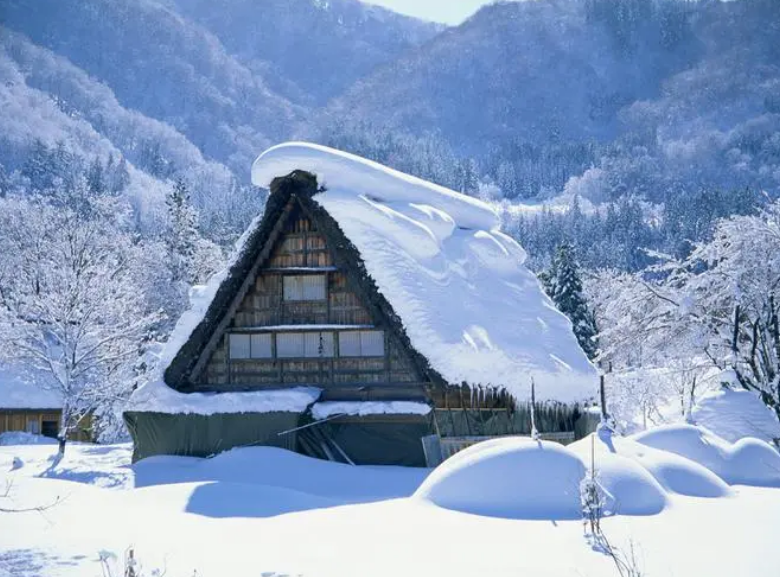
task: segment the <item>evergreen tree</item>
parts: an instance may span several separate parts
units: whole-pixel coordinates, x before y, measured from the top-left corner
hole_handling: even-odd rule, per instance
[[[178,178],[166,199],[169,221],[169,229],[166,238],[167,249],[172,261],[172,273],[174,282],[183,282],[189,285],[195,282],[195,258],[198,248],[200,237],[197,227],[197,213],[190,201],[190,194],[183,179]]]
[[[1,162],[0,164],[0,199],[5,198],[7,195],[11,187],[11,180],[5,168]]]
[[[108,187],[111,193],[118,194],[124,191],[130,183],[130,176],[127,167],[127,162],[125,157],[121,157],[118,163],[114,164],[110,162],[106,169],[108,183]]]
[[[598,349],[596,339],[597,330],[594,317],[588,306],[584,293],[574,246],[566,241],[558,246],[549,272],[541,274],[540,278],[546,290],[560,311],[564,313],[572,322],[575,335],[581,347],[590,359],[594,359]]]
[[[105,193],[106,189],[106,180],[104,168],[99,158],[96,157],[91,164],[87,172],[86,179],[89,192],[95,195],[101,195]]]
[[[42,140],[36,139],[33,143],[29,153],[21,169],[21,175],[30,180],[30,188],[34,191],[41,191],[50,189],[53,185],[54,177],[52,170],[53,160],[51,151]]]

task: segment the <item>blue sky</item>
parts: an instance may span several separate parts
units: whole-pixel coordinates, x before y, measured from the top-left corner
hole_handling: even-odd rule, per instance
[[[492,0],[368,0],[368,2],[386,7],[398,12],[425,19],[450,24],[459,24],[474,12],[481,6],[492,2]]]

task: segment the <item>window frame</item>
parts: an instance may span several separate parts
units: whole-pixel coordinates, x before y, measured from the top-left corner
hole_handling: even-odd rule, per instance
[[[267,361],[274,362],[294,360],[335,360],[342,359],[381,358],[387,355],[386,330],[374,328],[372,329],[355,329],[301,330],[239,331],[227,333],[228,338],[227,353],[229,362],[260,361]],[[253,342],[259,337],[267,337],[270,347],[269,356],[255,356]],[[284,347],[292,344],[288,343],[280,348],[280,336],[287,337],[292,341],[300,339],[300,354],[288,354]],[[357,335],[357,343],[359,347],[357,353],[343,354],[346,343],[342,340],[347,335]],[[233,338],[246,339],[247,352],[248,356],[233,356]],[[377,348],[373,354],[366,354],[364,350],[366,343],[365,338],[367,334],[377,335],[378,339],[374,344],[381,344],[381,351]],[[315,354],[307,349],[313,339],[323,343],[323,354]],[[285,350],[282,355],[279,350]]]
[[[327,273],[315,273],[313,274],[286,274],[282,276],[282,302],[287,303],[316,302],[328,301],[328,277]],[[308,278],[321,280],[321,297],[318,289],[317,293],[319,295],[314,298],[306,295],[306,285],[303,279]],[[293,284],[288,293],[288,283],[292,283],[298,281],[297,286]],[[315,288],[320,289],[319,284],[310,288]]]

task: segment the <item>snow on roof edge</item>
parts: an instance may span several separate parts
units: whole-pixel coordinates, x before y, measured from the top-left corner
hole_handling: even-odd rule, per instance
[[[426,415],[430,413],[432,407],[425,402],[405,401],[328,401],[315,403],[311,408],[313,419],[322,420],[337,415],[362,416],[396,414],[415,415]]]
[[[173,389],[160,380],[146,383],[134,392],[125,410],[129,412],[148,412],[170,414],[188,414],[207,415],[218,414],[286,412],[303,413],[320,398],[322,390],[314,387],[297,387],[286,389],[273,389],[257,391],[234,392],[182,393]]]

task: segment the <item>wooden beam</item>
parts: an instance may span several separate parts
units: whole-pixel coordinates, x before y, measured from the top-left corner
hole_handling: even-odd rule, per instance
[[[220,339],[226,330],[249,289],[260,267],[267,259],[297,202],[296,198],[292,197],[283,210],[263,248],[242,282],[240,289],[234,297],[230,305],[217,326],[216,330],[212,333],[206,346],[202,351],[189,377],[190,382],[196,381],[199,377],[217,346]]]

